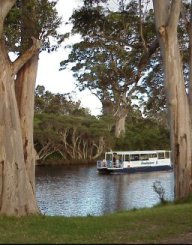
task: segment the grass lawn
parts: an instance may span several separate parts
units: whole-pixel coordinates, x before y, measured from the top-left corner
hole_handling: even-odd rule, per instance
[[[30,244],[50,243],[54,244],[58,243],[85,244],[100,244],[107,243],[111,244],[140,243],[160,243],[165,240],[173,238],[183,234],[189,234],[192,230],[192,199],[186,202],[175,204],[168,204],[152,208],[148,208],[122,212],[101,216],[76,217],[40,216],[33,216],[17,218],[11,217],[4,217],[0,216],[0,243],[19,243]]]

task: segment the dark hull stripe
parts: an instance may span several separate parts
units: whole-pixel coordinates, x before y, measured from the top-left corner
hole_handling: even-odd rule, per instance
[[[132,168],[114,169],[108,169],[104,168],[102,169],[97,169],[99,173],[107,173],[105,174],[110,173],[108,174],[113,173],[129,173],[144,172],[161,171],[165,171],[174,169],[170,166],[160,166],[152,167],[154,166],[150,166],[146,167],[142,167]]]

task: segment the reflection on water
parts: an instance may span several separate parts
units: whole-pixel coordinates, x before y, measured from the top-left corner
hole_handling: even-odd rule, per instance
[[[160,181],[165,191],[165,200],[173,200],[174,194],[174,179],[173,172],[156,172],[148,173],[126,174],[103,175],[98,174],[95,166],[87,167],[88,166],[74,167],[63,166],[43,167],[38,166],[36,169],[36,195],[39,206],[43,214],[48,215],[78,216],[97,215],[101,215],[112,212],[122,210],[127,210],[135,208],[151,207],[159,202],[159,197],[153,188],[153,184],[156,180]]]

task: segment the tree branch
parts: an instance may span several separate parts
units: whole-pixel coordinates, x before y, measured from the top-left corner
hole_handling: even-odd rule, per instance
[[[24,65],[31,59],[36,52],[40,49],[41,45],[41,41],[36,39],[33,37],[32,36],[33,44],[25,53],[24,53],[17,58],[13,63],[13,74],[16,75],[17,73],[22,67]]]
[[[146,53],[145,51],[144,53],[140,59],[138,65],[138,77],[140,77],[140,75],[143,69],[147,64],[150,58],[156,51],[159,47],[159,44],[158,39],[155,39],[154,41],[148,49]]]
[[[142,7],[141,0],[139,0],[139,9],[140,23],[140,34],[142,42],[142,44],[144,48],[144,49],[147,53],[148,49],[145,38],[144,39],[143,28],[142,11]]]
[[[16,1],[17,0],[8,0],[10,1],[5,0],[1,0],[0,3],[0,36],[2,36],[3,30],[4,21],[11,8],[12,8]]]

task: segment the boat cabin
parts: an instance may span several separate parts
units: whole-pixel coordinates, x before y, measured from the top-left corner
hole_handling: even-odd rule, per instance
[[[151,151],[114,151],[106,152],[105,155],[105,159],[100,161],[97,161],[97,169],[100,170],[106,169],[109,170],[126,169],[130,168],[136,170],[142,170],[140,169],[146,170],[146,166],[149,170],[156,169],[161,169],[172,168],[171,159],[170,161],[171,155],[171,151],[167,150],[153,150]]]

